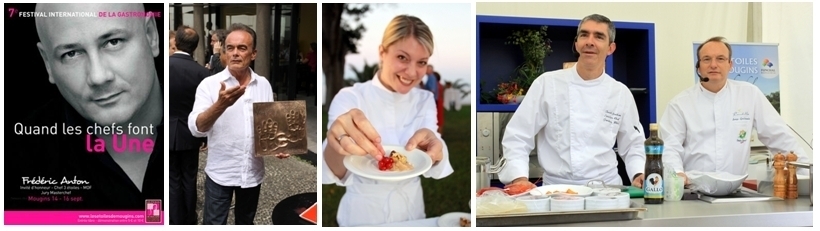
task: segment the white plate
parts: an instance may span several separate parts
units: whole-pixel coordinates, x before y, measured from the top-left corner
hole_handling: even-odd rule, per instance
[[[748,176],[748,174],[742,175],[735,175],[725,172],[703,172],[693,171],[685,173],[689,178],[691,183],[703,194],[711,196],[724,196],[732,193],[739,189],[742,185],[742,183]]]
[[[590,196],[593,192],[592,188],[584,186],[572,185],[548,185],[539,187],[530,191],[530,194],[535,196],[544,195],[545,192],[550,192],[557,191],[566,192],[568,188],[579,194],[552,193],[548,195],[561,195],[576,196],[583,197]]]
[[[469,220],[471,220],[471,214],[462,212],[453,212],[442,215],[440,218],[439,216],[437,223],[439,227],[461,227],[460,222],[460,218],[465,218]],[[472,227],[472,223],[471,221],[471,225]]]
[[[384,145],[383,147],[386,154],[388,154],[392,151],[396,151],[407,157],[408,162],[413,166],[412,170],[399,172],[389,171],[382,171],[378,169],[378,162],[372,156],[346,156],[343,161],[344,166],[351,172],[360,176],[376,180],[391,181],[398,181],[416,177],[426,172],[432,167],[433,161],[427,154],[417,149],[410,151],[400,146]]]

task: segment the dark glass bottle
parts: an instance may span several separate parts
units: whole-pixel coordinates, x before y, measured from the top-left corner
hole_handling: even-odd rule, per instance
[[[644,176],[645,176],[643,185],[645,204],[663,204],[664,186],[664,181],[663,177],[664,169],[662,161],[663,146],[663,142],[658,135],[658,124],[652,123],[650,126],[650,135],[644,143],[645,147],[646,158]]]

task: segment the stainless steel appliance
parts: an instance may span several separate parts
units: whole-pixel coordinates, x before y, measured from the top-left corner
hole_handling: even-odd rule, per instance
[[[490,177],[492,174],[496,174],[504,167],[506,163],[503,159],[499,161],[497,165],[493,165],[490,161],[488,157],[478,156],[476,158],[476,173],[475,177],[476,181],[476,190],[482,189],[490,186]]]
[[[477,128],[476,153],[477,157],[487,157],[490,164],[498,163],[503,156],[503,149],[501,146],[501,139],[503,138],[504,130],[506,126],[513,114],[512,112],[477,112]],[[537,178],[541,177],[543,173],[540,166],[537,161],[537,157],[535,149],[530,154],[529,178]],[[497,174],[490,174],[489,178],[494,180],[498,179]]]

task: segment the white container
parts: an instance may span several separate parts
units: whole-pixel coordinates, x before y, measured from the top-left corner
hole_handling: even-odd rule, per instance
[[[560,196],[567,196],[584,197],[589,196],[593,193],[592,188],[584,186],[574,185],[548,185],[539,187],[528,192],[532,195],[537,196],[553,196],[551,197]],[[575,194],[567,194],[566,192],[571,190]]]
[[[563,211],[577,211],[584,210],[585,206],[585,202],[584,197],[566,196],[555,196],[550,199],[550,211],[554,212]]]
[[[615,193],[609,193],[601,194],[601,196],[615,197],[618,201],[616,209],[626,209],[630,207],[631,202],[629,193],[625,192],[617,192]]]
[[[593,196],[585,198],[585,210],[600,210],[619,209],[621,202],[619,198],[615,196]]]
[[[592,191],[592,196],[599,196],[603,194],[610,193],[620,193],[621,191],[621,189],[615,188],[593,188]]]
[[[529,212],[533,213],[546,212],[550,212],[550,201],[551,201],[549,197],[537,196],[523,196],[516,198],[516,200],[525,204]]]

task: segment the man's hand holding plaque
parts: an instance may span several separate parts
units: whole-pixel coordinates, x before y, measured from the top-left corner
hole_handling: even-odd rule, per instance
[[[278,153],[280,154],[277,154],[274,156],[280,159],[284,159],[290,157],[290,154],[282,153]]]

